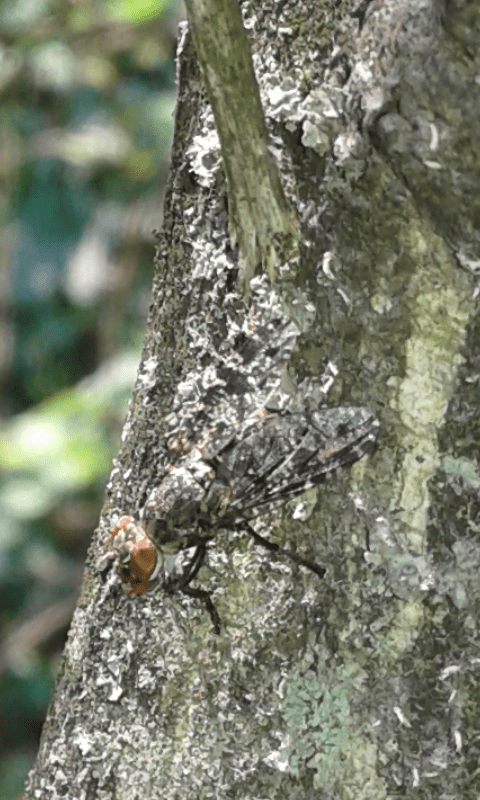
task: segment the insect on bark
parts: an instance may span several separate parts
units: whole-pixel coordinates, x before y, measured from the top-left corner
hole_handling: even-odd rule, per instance
[[[153,490],[146,503],[143,514],[145,525],[141,526],[129,517],[122,518],[113,530],[114,541],[111,556],[117,561],[117,572],[129,593],[140,594],[149,589],[163,576],[163,590],[170,592],[179,590],[205,601],[216,631],[219,631],[219,619],[208,592],[189,586],[202,565],[208,544],[220,529],[244,529],[261,545],[276,553],[285,555],[321,576],[326,572],[324,568],[268,540],[255,531],[248,522],[270,507],[275,507],[304,492],[307,488],[321,484],[336,472],[353,464],[374,448],[379,422],[367,408],[342,406],[334,408],[323,407],[291,413],[266,410],[245,422],[238,431],[211,432],[207,440],[180,457],[176,465],[169,468],[159,486]],[[163,569],[165,555],[178,554],[190,548],[194,549],[193,555],[176,578],[168,578]]]

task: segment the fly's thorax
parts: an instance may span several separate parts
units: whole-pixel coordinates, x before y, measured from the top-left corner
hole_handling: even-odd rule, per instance
[[[156,518],[165,520],[166,527],[175,528],[185,528],[194,524],[201,510],[202,504],[205,498],[206,488],[214,477],[214,472],[205,462],[195,462],[184,466],[173,467],[167,471],[159,486],[152,491],[145,506],[144,514],[147,519]]]
[[[211,524],[205,525],[200,514],[194,524],[187,527],[183,527],[173,524],[172,520],[159,517],[151,517],[147,520],[145,525],[148,536],[161,551],[166,555],[173,555],[185,549],[196,546],[206,540],[213,538],[213,527]]]

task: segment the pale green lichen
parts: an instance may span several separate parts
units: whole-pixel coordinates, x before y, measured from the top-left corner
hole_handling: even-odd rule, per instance
[[[282,710],[287,727],[289,739],[287,746],[282,754],[283,758],[288,758],[288,771],[293,775],[297,776],[304,766],[322,773],[327,778],[344,749],[348,740],[350,721],[348,697],[344,687],[340,684],[331,688],[316,676],[314,672],[307,672],[304,676],[294,676],[288,684]]]
[[[325,666],[325,677],[311,670],[302,675],[297,674],[289,680],[282,705],[282,713],[286,724],[287,739],[280,757],[287,765],[287,771],[293,776],[297,776],[309,770],[313,771],[313,783],[315,788],[332,791],[342,784],[342,797],[360,799],[365,798],[382,800],[385,796],[383,782],[376,776],[376,750],[374,737],[363,733],[359,714],[355,713],[351,707],[357,704],[364,690],[365,674],[357,665],[351,664],[333,672]],[[359,773],[363,778],[359,789]]]

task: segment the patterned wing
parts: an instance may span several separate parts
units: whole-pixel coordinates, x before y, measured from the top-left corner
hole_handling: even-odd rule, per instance
[[[313,412],[273,414],[268,416],[261,426],[256,426],[239,440],[233,440],[220,450],[211,462],[216,472],[216,480],[229,488],[229,509],[243,512],[281,501],[302,493],[308,487],[322,483],[331,473],[354,463],[373,448],[378,432],[379,422],[369,410],[361,407],[338,407],[334,408],[321,408]]]

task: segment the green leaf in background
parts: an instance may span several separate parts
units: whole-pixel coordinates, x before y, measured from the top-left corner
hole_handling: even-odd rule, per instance
[[[21,520],[30,520],[43,515],[56,506],[66,494],[81,491],[107,475],[112,455],[111,445],[104,435],[108,420],[123,417],[137,367],[138,352],[121,354],[77,386],[59,393],[30,411],[18,415],[8,422],[0,434],[0,465],[2,472],[2,481],[0,485],[0,510],[6,517]]]
[[[161,15],[170,5],[170,0],[110,0],[109,5],[109,9],[112,16],[118,19],[127,20],[141,23],[152,19]]]

